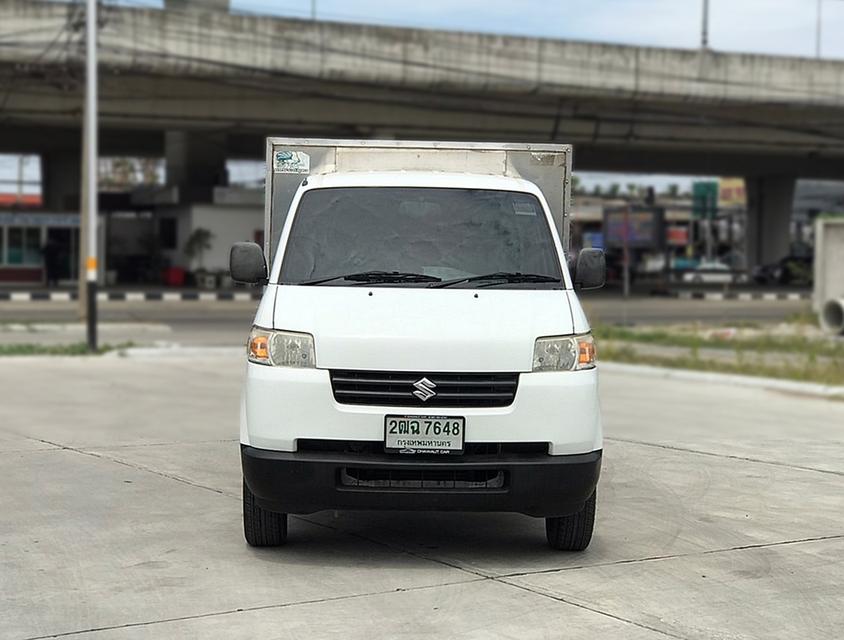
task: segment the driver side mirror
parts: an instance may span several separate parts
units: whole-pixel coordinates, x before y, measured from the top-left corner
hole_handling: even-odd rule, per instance
[[[571,268],[571,259],[569,264],[573,283],[575,289],[581,289],[585,290],[602,288],[606,281],[606,265],[604,252],[600,249],[588,248],[580,251],[574,264],[573,271]]]
[[[252,242],[235,242],[230,251],[230,271],[231,277],[234,281],[245,284],[266,284],[268,280],[267,264],[260,246]]]

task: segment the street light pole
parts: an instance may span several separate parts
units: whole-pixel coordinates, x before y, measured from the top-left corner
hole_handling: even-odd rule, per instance
[[[86,206],[84,211],[80,211],[80,216],[86,216],[87,228],[87,256],[85,264],[87,309],[87,340],[89,352],[97,350],[97,225],[98,203],[98,140],[97,117],[98,90],[97,83],[97,0],[87,0],[86,23],[86,79],[84,123],[85,127],[85,177],[83,202]]]
[[[817,0],[817,9],[816,16],[817,14],[816,31],[816,58],[821,59],[821,50],[822,28],[822,6],[823,0]]]
[[[703,0],[702,32],[701,33],[701,48],[704,49],[708,48],[709,33],[708,35],[709,27],[708,23],[709,21],[709,0]]]
[[[25,157],[22,153],[18,158],[18,171],[17,194],[17,204],[19,207],[22,206],[23,201],[24,187],[24,176],[25,174],[24,169]]]

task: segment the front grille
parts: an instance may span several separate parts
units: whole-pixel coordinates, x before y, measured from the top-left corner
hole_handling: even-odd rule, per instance
[[[501,470],[490,469],[486,470],[400,470],[347,467],[340,470],[340,486],[367,489],[400,489],[451,490],[500,490],[506,488],[506,473]]]
[[[334,399],[343,404],[420,407],[502,407],[512,405],[518,385],[518,373],[416,373],[349,370],[330,370]],[[420,389],[413,386],[425,377],[432,384],[428,387],[433,394],[426,401],[413,394]]]

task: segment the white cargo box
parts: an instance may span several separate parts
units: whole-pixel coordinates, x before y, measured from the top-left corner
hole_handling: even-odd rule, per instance
[[[340,172],[379,171],[430,171],[508,176],[526,179],[539,187],[548,203],[565,249],[569,247],[569,217],[572,147],[568,145],[418,141],[301,139],[294,138],[267,138],[267,164],[264,249],[267,257],[272,258],[295,192],[307,176]]]

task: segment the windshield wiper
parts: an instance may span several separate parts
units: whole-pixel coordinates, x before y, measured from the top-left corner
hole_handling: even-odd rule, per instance
[[[447,287],[455,284],[488,280],[499,280],[508,283],[559,283],[561,278],[546,275],[538,274],[515,272],[495,272],[493,273],[466,277],[443,281],[429,286],[435,288]]]
[[[437,283],[441,282],[441,278],[419,273],[391,271],[393,272],[373,270],[357,273],[336,276],[301,282],[296,284],[303,285],[317,285],[328,282],[338,280],[344,280],[364,283],[413,282],[424,282]]]

